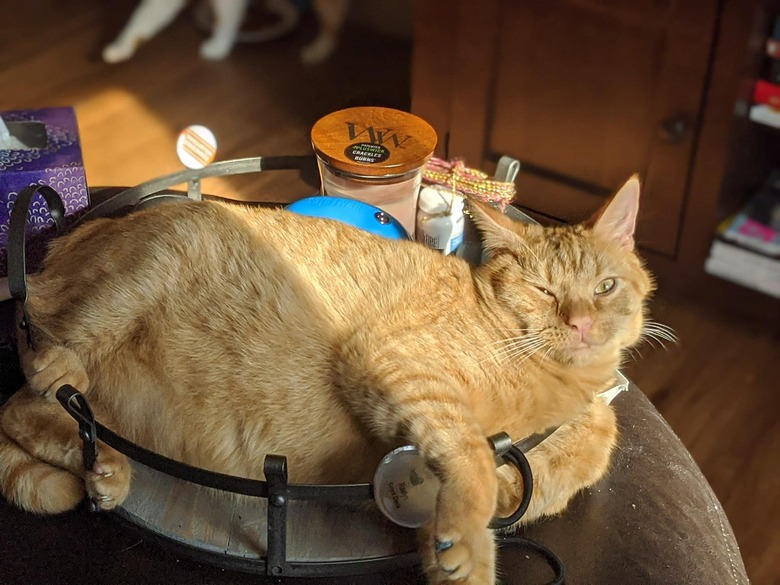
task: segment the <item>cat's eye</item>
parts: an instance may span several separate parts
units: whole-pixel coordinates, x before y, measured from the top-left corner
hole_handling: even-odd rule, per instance
[[[538,290],[547,296],[553,297],[554,298],[555,296],[550,290],[546,288],[541,286],[535,286]]]
[[[600,295],[607,294],[614,290],[617,281],[613,278],[607,278],[598,283],[594,290],[595,294]]]

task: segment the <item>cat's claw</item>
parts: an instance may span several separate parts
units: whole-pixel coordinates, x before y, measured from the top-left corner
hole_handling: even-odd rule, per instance
[[[435,523],[430,544],[433,550],[431,556],[433,583],[456,581],[465,585],[494,584],[494,558],[495,550],[492,532],[487,528],[495,508],[497,492],[497,482],[490,481],[495,474],[492,457],[483,457],[474,466],[485,470],[472,477],[462,477],[457,481],[443,485],[439,493]]]
[[[87,472],[85,480],[88,495],[97,510],[110,510],[121,504],[129,493],[130,481],[130,467],[126,458],[117,452],[104,448],[99,455],[100,462],[95,464],[92,471]]]
[[[435,582],[457,581],[464,583],[489,583],[492,576],[492,569],[483,570],[484,559],[492,555],[490,537],[486,530],[478,530],[468,537],[460,536],[441,541],[435,543],[437,571],[438,575]],[[482,575],[485,571],[488,575]]]

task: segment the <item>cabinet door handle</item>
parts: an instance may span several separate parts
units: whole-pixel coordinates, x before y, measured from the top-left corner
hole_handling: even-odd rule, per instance
[[[668,118],[662,121],[660,125],[660,130],[663,140],[670,144],[677,144],[683,142],[687,137],[690,131],[692,125],[690,116],[685,114],[679,114]]]

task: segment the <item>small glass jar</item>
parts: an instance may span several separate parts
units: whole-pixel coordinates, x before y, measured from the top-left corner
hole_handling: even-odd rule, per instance
[[[435,131],[428,123],[414,115],[394,109],[375,107],[356,107],[338,111],[321,118],[312,128],[311,136],[313,148],[317,156],[323,194],[357,199],[382,209],[401,223],[410,237],[414,239],[417,202],[423,167],[432,154],[437,140]]]
[[[426,186],[420,190],[418,205],[416,232],[416,240],[432,248],[440,251],[445,255],[453,253],[463,241],[464,227],[464,198],[450,189],[444,187]]]

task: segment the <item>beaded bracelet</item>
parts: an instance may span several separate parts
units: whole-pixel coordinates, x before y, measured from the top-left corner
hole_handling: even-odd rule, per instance
[[[489,175],[477,169],[466,167],[464,161],[456,158],[449,161],[432,157],[423,168],[422,181],[427,184],[446,186],[465,195],[497,206],[502,212],[515,196],[516,191],[514,182],[506,182],[490,179]]]

